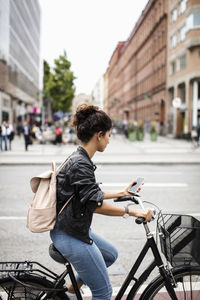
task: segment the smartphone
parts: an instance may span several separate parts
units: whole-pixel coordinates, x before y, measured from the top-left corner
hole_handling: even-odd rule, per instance
[[[128,192],[133,194],[137,193],[137,191],[141,186],[144,182],[144,178],[140,177],[138,177],[136,181],[131,187],[128,191]]]

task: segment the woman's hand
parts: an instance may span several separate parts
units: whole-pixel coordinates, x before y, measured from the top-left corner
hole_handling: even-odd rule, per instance
[[[145,218],[145,222],[149,222],[153,217],[154,215],[152,211],[150,209],[146,208],[147,209],[140,209],[134,210],[134,212],[133,213],[136,218],[141,217]]]
[[[125,188],[124,192],[124,196],[128,196],[133,195],[128,192],[128,191],[136,182],[137,181],[133,181],[127,188]],[[140,186],[136,192],[139,193],[141,189],[141,188]]]
[[[137,181],[133,181],[128,187],[123,190],[115,191],[104,191],[104,199],[108,199],[117,198],[125,196],[128,196],[133,195],[127,191],[132,187],[132,184],[133,186],[136,182]],[[141,187],[139,187],[137,191],[137,193],[139,193],[141,189]]]

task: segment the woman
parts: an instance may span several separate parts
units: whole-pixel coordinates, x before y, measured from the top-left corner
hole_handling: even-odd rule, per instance
[[[112,216],[122,216],[126,214],[124,207],[119,207],[104,200],[129,195],[128,190],[133,183],[123,191],[102,191],[96,182],[94,172],[96,168],[93,164],[91,160],[96,151],[103,152],[108,144],[112,126],[111,120],[106,113],[94,106],[90,105],[82,105],[77,108],[73,121],[78,137],[81,142],[81,146],[71,155],[66,165],[57,176],[57,212],[59,212],[65,202],[73,195],[72,199],[57,219],[55,227],[51,234],[51,238],[56,248],[72,263],[77,273],[77,283],[80,288],[82,284],[86,284],[91,290],[93,300],[110,300],[112,293],[112,289],[108,275],[107,268],[114,263],[117,258],[117,249],[107,241],[95,234],[91,229],[91,225],[93,213],[97,213]],[[128,209],[129,216],[143,217],[148,221],[152,218],[152,214],[150,210],[140,210]],[[73,288],[70,284],[67,291],[74,293]]]

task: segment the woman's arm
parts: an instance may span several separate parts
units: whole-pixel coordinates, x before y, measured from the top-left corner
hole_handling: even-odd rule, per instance
[[[125,213],[125,208],[121,206],[118,206],[114,204],[107,202],[103,201],[103,203],[101,207],[97,207],[94,212],[95,213],[96,213],[109,216],[123,216]],[[141,209],[137,209],[129,208],[129,215],[135,217],[144,217],[146,222],[150,221],[151,220],[153,215],[151,210],[149,209],[144,209],[146,210]]]
[[[108,199],[117,198],[124,196],[125,196],[124,191],[118,191],[112,190],[114,191],[103,191],[104,195],[104,199]],[[130,195],[129,193],[128,195]]]
[[[130,188],[135,182],[134,180],[129,186],[122,191],[104,191],[104,199],[108,199],[117,198],[125,196],[129,196],[131,195],[128,191]],[[140,188],[136,191],[139,192],[141,188]]]

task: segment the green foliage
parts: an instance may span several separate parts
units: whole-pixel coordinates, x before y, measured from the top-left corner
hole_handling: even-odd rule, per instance
[[[47,91],[48,89],[48,83],[50,79],[51,74],[50,69],[50,67],[47,61],[44,60],[43,65],[43,98],[45,103],[47,103],[49,100],[49,96]]]
[[[59,111],[66,112],[70,111],[71,106],[75,91],[74,82],[75,77],[73,73],[70,69],[71,65],[70,61],[67,58],[66,51],[64,51],[64,55],[60,55],[59,58],[54,60],[54,66],[52,72],[47,62],[44,62],[44,86],[45,92],[52,104],[52,108],[54,112]]]
[[[144,134],[144,128],[142,124],[141,123],[138,127],[137,132],[140,133]]]
[[[128,133],[136,132],[136,129],[133,123],[131,123],[128,128]]]
[[[137,134],[137,140],[139,141],[143,141],[144,137],[144,126],[142,121],[138,121]]]
[[[152,134],[157,133],[157,129],[156,129],[155,125],[152,125],[150,130],[150,134]]]
[[[150,131],[150,135],[151,141],[157,141],[158,132],[157,131],[156,124],[157,123],[153,122],[152,121]]]
[[[43,84],[45,90],[47,83],[48,85],[48,81],[50,76],[50,67],[47,61],[44,60],[43,65],[44,74],[43,75]]]

